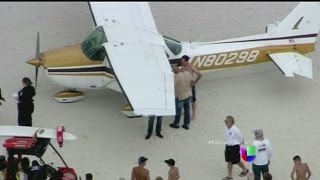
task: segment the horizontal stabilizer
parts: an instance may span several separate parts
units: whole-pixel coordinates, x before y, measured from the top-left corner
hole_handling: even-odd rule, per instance
[[[284,75],[288,77],[294,77],[294,73],[308,78],[313,79],[312,62],[312,60],[296,52],[285,52],[283,53],[274,53],[268,54],[268,55]]]

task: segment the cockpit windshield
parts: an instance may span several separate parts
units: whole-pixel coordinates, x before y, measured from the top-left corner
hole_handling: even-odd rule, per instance
[[[102,44],[108,41],[107,40],[104,30],[102,26],[98,26],[81,44],[81,46],[82,50],[87,57],[91,60],[96,61],[102,61],[104,60],[106,56],[106,52]]]

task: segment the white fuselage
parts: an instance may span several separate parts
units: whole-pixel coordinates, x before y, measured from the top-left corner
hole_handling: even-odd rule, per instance
[[[294,46],[301,44],[302,45],[310,44],[314,42],[317,37],[300,37],[292,36],[292,38],[280,37],[271,38],[266,34],[262,34],[258,35],[250,36],[245,37],[213,42],[181,42],[181,51],[176,55],[165,45],[165,50],[168,56],[169,61],[179,60],[185,54],[191,57],[190,62],[201,71],[207,71],[239,66],[248,65],[271,61],[265,54],[270,51],[274,51],[275,47],[279,47],[283,46],[284,51],[294,49]],[[67,88],[92,89],[112,89],[121,93],[121,90],[106,59],[102,64],[94,65],[79,66],[55,68],[47,68],[46,73],[51,80],[60,85]]]

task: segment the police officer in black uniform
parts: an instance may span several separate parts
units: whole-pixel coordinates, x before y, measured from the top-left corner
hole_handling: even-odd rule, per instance
[[[18,93],[18,125],[21,126],[32,126],[32,114],[34,110],[34,107],[33,98],[35,95],[35,90],[30,79],[28,77],[24,77],[22,80],[23,86],[24,86]]]

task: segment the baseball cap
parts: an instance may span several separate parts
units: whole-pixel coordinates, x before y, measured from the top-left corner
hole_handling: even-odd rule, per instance
[[[141,164],[147,161],[149,159],[143,156],[141,156],[140,158],[139,156],[138,163],[139,164]]]
[[[175,161],[172,159],[167,159],[169,160],[165,160],[164,162],[170,165],[174,166],[175,165]]]
[[[261,129],[257,129],[253,131],[253,133],[263,135],[263,130]]]

